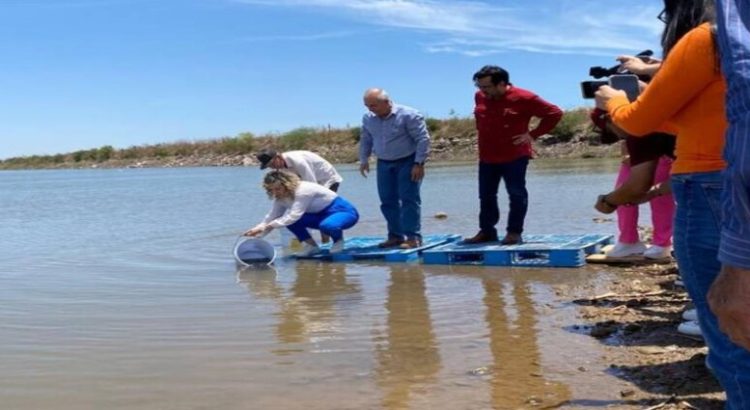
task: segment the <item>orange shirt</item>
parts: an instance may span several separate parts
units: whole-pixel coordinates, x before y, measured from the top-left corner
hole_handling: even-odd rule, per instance
[[[632,135],[643,136],[655,131],[667,123],[676,129],[676,160],[672,166],[672,174],[716,171],[724,169],[726,165],[722,157],[727,120],[725,113],[725,102],[726,84],[721,74],[714,50],[714,44],[709,24],[705,23],[688,32],[673,48],[644,92],[636,101],[629,103],[626,97],[620,96],[610,99],[606,106],[614,123]]]

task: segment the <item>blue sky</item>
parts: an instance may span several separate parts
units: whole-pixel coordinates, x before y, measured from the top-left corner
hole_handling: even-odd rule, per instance
[[[451,1],[365,0],[0,0],[0,158],[65,152],[108,145],[122,148],[134,145],[217,138],[247,131],[257,134],[286,131],[302,126],[357,126],[364,111],[361,99],[364,89],[375,85],[387,89],[396,102],[412,106],[429,116],[444,118],[452,112],[461,116],[471,115],[474,91],[470,76],[484,64],[497,64],[509,70],[512,82],[566,108],[590,104],[580,98],[579,81],[586,80],[589,65],[614,65],[614,56],[650,48],[658,53],[661,1],[631,0],[621,2],[576,0]]]

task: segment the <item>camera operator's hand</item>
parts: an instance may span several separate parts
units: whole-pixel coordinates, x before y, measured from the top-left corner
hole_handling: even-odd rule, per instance
[[[606,85],[601,85],[595,93],[596,107],[602,110],[607,111],[607,102],[614,97],[621,96],[627,99],[627,95],[624,91],[615,89],[610,86]]]
[[[534,140],[530,135],[528,132],[526,133],[517,135],[512,137],[513,143],[515,145],[520,145],[526,143],[531,144]]]
[[[620,55],[616,60],[620,62],[621,66],[620,72],[628,71],[634,74],[652,76],[656,73],[661,65],[661,61],[650,59],[645,61],[638,57],[627,55]]]

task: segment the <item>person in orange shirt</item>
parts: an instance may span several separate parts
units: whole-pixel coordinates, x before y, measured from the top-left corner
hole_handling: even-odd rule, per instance
[[[721,267],[718,258],[720,213],[721,173],[725,166],[722,156],[726,127],[725,102],[726,84],[721,73],[712,24],[715,20],[715,12],[712,0],[665,0],[664,19],[666,24],[662,39],[664,54],[663,64],[643,93],[631,104],[624,93],[607,86],[601,87],[596,94],[597,107],[608,111],[614,124],[632,135],[640,136],[650,133],[666,123],[676,128],[676,160],[672,167],[671,187],[677,204],[674,227],[674,247],[680,273],[697,311],[701,331],[709,348],[707,362],[727,394],[727,409],[750,409],[750,352],[735,344],[720,331],[716,317],[708,307],[707,294]]]

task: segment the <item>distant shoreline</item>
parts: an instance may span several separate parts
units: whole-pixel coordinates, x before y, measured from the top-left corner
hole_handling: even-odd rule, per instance
[[[278,151],[305,150],[314,151],[333,163],[342,164],[358,162],[359,127],[342,129],[320,128],[301,128],[279,135],[254,136],[250,133],[242,133],[236,136],[204,141],[180,141],[172,143],[140,146],[118,149],[108,146],[60,154],[11,158],[0,161],[0,170],[17,169],[79,169],[102,168],[162,168],[240,166],[257,166],[256,153],[263,148],[270,147]],[[591,158],[614,157],[619,155],[619,144],[602,145],[597,134],[593,131],[588,118],[588,109],[581,108],[567,111],[558,125],[547,135],[540,137],[534,144],[535,158]],[[438,162],[475,161],[477,157],[476,146],[476,130],[473,118],[457,118],[441,119],[427,118],[426,122],[432,138],[430,160]]]

